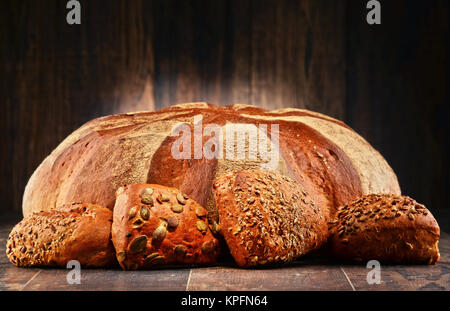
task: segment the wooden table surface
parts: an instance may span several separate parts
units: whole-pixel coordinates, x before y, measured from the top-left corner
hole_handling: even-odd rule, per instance
[[[371,270],[362,265],[343,264],[317,257],[308,257],[284,267],[257,269],[239,269],[232,263],[224,263],[219,266],[190,268],[166,269],[147,271],[131,271],[91,269],[81,269],[81,284],[67,284],[66,277],[69,270],[61,269],[17,268],[8,261],[5,252],[6,239],[12,227],[12,223],[0,226],[0,290],[30,291],[37,290],[50,290],[54,291],[65,290],[133,290],[137,291],[148,290],[171,290],[175,291],[196,290],[247,290],[251,291],[266,290],[341,290],[345,291],[372,290],[450,290],[450,234],[441,231],[440,247],[441,259],[435,266],[381,266],[381,284],[369,285],[366,280],[367,273]]]

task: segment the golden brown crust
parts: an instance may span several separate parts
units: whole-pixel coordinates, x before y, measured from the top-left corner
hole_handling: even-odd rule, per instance
[[[362,195],[363,194],[361,182],[358,176],[358,172],[352,164],[347,154],[340,149],[330,140],[324,138],[321,133],[303,124],[282,122],[284,131],[280,133],[280,147],[292,177],[306,189],[317,205],[327,208],[331,215],[335,214],[335,209],[339,206]]]
[[[217,163],[217,159],[209,159],[204,158],[198,159],[191,158],[174,160],[171,153],[172,145],[179,137],[175,136],[168,136],[153,155],[148,173],[147,180],[147,184],[159,184],[178,189],[204,207],[208,206],[208,200],[212,195],[212,184],[215,177]],[[191,142],[186,142],[191,144],[191,150],[194,150],[194,143],[192,139]],[[203,143],[207,139],[203,136]],[[209,211],[214,214],[214,210]]]
[[[212,233],[207,218],[207,211],[196,202],[188,197],[177,189],[154,184],[134,184],[118,188],[114,211],[114,220],[112,228],[112,237],[118,260],[122,268],[128,270],[144,269],[162,265],[205,264],[215,263],[219,255],[219,242]]]
[[[274,263],[288,262],[317,248],[324,244],[328,234],[326,217],[327,211],[314,203],[303,187],[289,178],[272,171],[255,170],[257,171],[242,171],[232,174],[226,174],[217,179],[214,184],[216,203],[219,213],[219,228],[227,243],[232,255],[239,266],[244,267]]]
[[[347,260],[358,261],[378,260],[384,263],[419,263],[434,264],[440,259],[438,244],[440,233],[439,227],[433,216],[425,206],[406,196],[400,196],[381,194],[372,194],[360,198],[344,206],[340,207],[336,218],[330,228],[331,235],[330,242],[333,255],[338,258]]]
[[[338,206],[367,193],[378,192],[400,194],[397,178],[381,155],[362,138],[341,122],[321,114],[299,109],[288,109],[269,111],[252,106],[238,105],[219,107],[202,103],[190,103],[171,107],[155,112],[140,112],[110,116],[92,120],[66,138],[41,164],[31,177],[24,192],[23,211],[25,216],[35,211],[48,210],[64,203],[74,201],[90,202],[112,209],[114,205],[114,192],[123,184],[148,183],[162,184],[180,189],[210,211],[215,212],[214,199],[210,190],[213,179],[227,172],[260,169],[261,159],[253,160],[249,159],[235,160],[224,158],[211,160],[199,159],[176,160],[169,154],[174,140],[170,135],[173,127],[181,122],[193,126],[194,116],[203,115],[203,126],[214,123],[225,129],[229,124],[247,124],[248,128],[266,125],[268,133],[271,124],[279,124],[280,156],[277,171],[301,183],[317,203],[325,206],[332,212]]]
[[[114,249],[111,240],[111,233],[112,213],[109,209],[86,203],[72,203],[59,207],[48,212],[39,212],[25,218],[14,227],[8,238],[6,249],[7,255],[10,261],[17,266],[27,267],[36,266],[44,266],[65,267],[70,260],[78,260],[82,267],[108,267],[117,265]]]

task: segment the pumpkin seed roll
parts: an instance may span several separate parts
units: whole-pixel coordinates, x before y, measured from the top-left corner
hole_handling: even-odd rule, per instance
[[[215,263],[219,255],[219,241],[211,232],[207,217],[207,211],[196,202],[178,190],[174,188],[153,184],[134,184],[118,188],[116,195],[116,201],[114,209],[114,219],[112,229],[112,238],[119,264],[125,270],[145,269],[163,265],[195,265]]]

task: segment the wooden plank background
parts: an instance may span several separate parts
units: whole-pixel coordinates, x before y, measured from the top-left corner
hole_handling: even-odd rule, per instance
[[[157,109],[181,102],[204,101],[219,105],[236,103],[251,104],[268,108],[299,107],[322,112],[345,121],[376,147],[387,159],[398,175],[403,192],[428,205],[431,209],[449,208],[449,100],[447,88],[449,67],[448,18],[448,0],[420,1],[382,1],[382,26],[368,26],[365,20],[367,1],[318,0],[284,1],[251,0],[179,1],[108,0],[82,1],[82,24],[69,26],[66,22],[66,1],[19,1],[7,0],[0,3],[0,86],[2,149],[0,156],[0,194],[3,201],[0,207],[1,214],[20,214],[23,189],[32,172],[64,137],[90,119],[109,114],[129,111]]]
[[[320,290],[337,291],[417,291],[430,290],[437,291],[450,290],[450,235],[442,230],[439,245],[441,257],[437,265],[381,265],[381,284],[367,284],[367,275],[370,270],[366,268],[366,264],[356,264],[341,262],[327,258],[311,255],[305,256],[286,266],[264,267],[249,269],[238,268],[234,262],[225,261],[219,262],[216,266],[206,267],[183,267],[133,271],[122,271],[118,269],[81,269],[81,284],[67,284],[67,269],[25,268],[17,268],[9,262],[4,247],[8,235],[14,224],[0,225],[0,291],[14,290],[19,291],[31,291],[40,290],[59,291],[63,290],[106,291],[126,290],[131,291],[185,291],[196,291],[200,290],[209,291],[239,290],[250,291],[270,290],[281,291],[313,291]]]

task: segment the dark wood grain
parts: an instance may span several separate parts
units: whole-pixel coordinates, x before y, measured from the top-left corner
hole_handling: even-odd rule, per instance
[[[0,266],[0,291],[7,291],[5,290],[14,291],[20,291],[36,277],[42,271],[39,269],[21,269],[14,266],[10,263],[6,264],[8,265],[2,264]]]
[[[27,1],[23,2],[7,1],[2,3],[2,33],[0,44],[2,52],[1,70],[2,74],[0,99],[5,113],[1,115],[0,125],[7,151],[0,154],[2,179],[1,194],[6,198],[0,209],[20,211],[22,195],[27,179],[38,165],[64,137],[90,119],[104,115],[127,111],[150,110],[154,108],[153,92],[154,64],[152,45],[153,23],[146,16],[146,12],[152,12],[151,5],[146,1],[96,1],[83,4],[83,23],[79,26],[68,26],[65,20],[66,9],[64,1]]]
[[[86,290],[90,291],[95,290],[115,291],[117,290],[140,291],[184,291],[189,277],[189,269],[180,269],[172,270],[168,269],[149,271],[131,271],[109,270],[81,270],[81,277],[80,284],[69,284],[66,278],[69,270],[56,269],[58,270],[42,269],[40,273],[32,280],[23,287],[22,290],[49,290],[53,291],[66,290],[74,291],[81,290]]]
[[[345,111],[345,34],[345,3],[341,1],[256,1],[252,3],[251,64],[251,104],[268,108],[296,107],[312,109],[342,119]]]
[[[382,13],[382,24],[375,26],[367,25],[363,13],[365,9],[364,4],[348,6],[347,17],[347,42],[347,122],[385,156],[397,174],[403,193],[409,195],[433,209],[449,208],[449,179],[450,173],[449,158],[449,148],[450,142],[448,82],[449,69],[449,43],[448,22],[449,2],[445,0],[429,1],[414,1],[400,0],[383,2]]]
[[[234,267],[221,267],[201,268],[192,270],[186,290],[234,290],[253,291],[270,290],[274,291],[297,290],[352,290],[352,288],[339,266],[328,263],[322,264],[303,262],[301,263],[295,263],[286,267],[262,269],[241,269]]]
[[[450,235],[442,232],[439,246],[441,257],[440,261],[436,265],[430,266],[402,266],[404,265],[389,266],[381,265],[381,275],[380,284],[368,284],[367,279],[367,275],[370,270],[360,266],[345,265],[342,267],[356,291],[357,290],[432,290],[449,290],[450,284]]]
[[[238,103],[256,105],[269,108],[296,107],[319,111],[344,120],[372,143],[387,159],[397,173],[403,191],[433,209],[449,207],[450,146],[448,83],[448,0],[424,1],[387,1],[382,5],[382,26],[368,26],[365,20],[367,1],[315,0],[290,1],[224,0],[211,1],[141,0],[82,0],[82,25],[67,25],[65,2],[56,0],[26,1],[5,0],[0,2],[0,128],[3,149],[0,155],[0,194],[3,199],[0,212],[20,215],[23,191],[29,177],[42,160],[69,134],[84,123],[96,117],[119,112],[157,109],[181,102],[204,101],[220,105]]]
[[[0,225],[0,290],[50,290],[54,291],[65,290],[128,290],[132,291],[153,290],[172,290],[177,291],[192,290],[248,290],[252,291],[267,290],[328,290],[332,291],[373,290],[450,290],[450,235],[442,232],[439,246],[442,259],[434,266],[424,266],[420,265],[408,266],[381,266],[381,284],[369,285],[366,280],[367,274],[370,270],[362,265],[342,264],[317,255],[305,257],[287,266],[256,269],[240,269],[232,262],[220,263],[217,267],[176,268],[142,271],[122,271],[118,269],[81,269],[81,284],[67,284],[67,269],[56,269],[18,268],[11,264],[6,257],[5,250],[6,239],[12,227],[10,223],[9,225]]]
[[[309,258],[285,267],[262,269],[238,269],[233,263],[216,267],[185,269],[166,269],[151,271],[142,271],[126,272],[118,270],[96,270],[90,269],[82,270],[81,285],[67,284],[66,277],[69,270],[59,269],[29,269],[17,268],[9,263],[2,262],[0,266],[0,288],[4,290],[150,290],[448,290],[450,283],[450,235],[443,233],[440,245],[442,259],[436,266],[382,266],[381,279],[381,284],[369,285],[366,280],[368,269],[359,265],[341,265],[325,260],[314,258]]]

